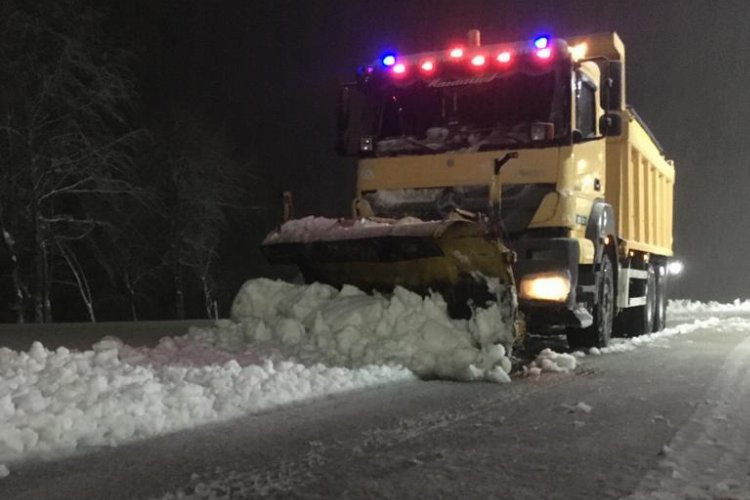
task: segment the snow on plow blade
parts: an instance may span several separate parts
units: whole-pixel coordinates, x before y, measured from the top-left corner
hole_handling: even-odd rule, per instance
[[[262,250],[269,262],[276,264],[293,264],[298,266],[307,282],[317,281],[337,286],[351,284],[363,290],[389,292],[398,285],[421,294],[431,290],[441,292],[449,303],[465,303],[468,297],[478,304],[487,300],[495,300],[497,291],[489,292],[484,278],[495,278],[506,288],[512,287],[512,252],[496,239],[490,238],[484,224],[471,219],[455,216],[444,220],[426,222],[408,218],[390,222],[376,222],[368,220],[336,220],[310,217],[287,222],[263,241]]]

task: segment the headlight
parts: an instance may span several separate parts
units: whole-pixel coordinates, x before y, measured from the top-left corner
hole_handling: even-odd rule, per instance
[[[523,277],[520,284],[520,296],[522,299],[537,300],[543,300],[559,302],[564,302],[567,298],[570,292],[570,279],[568,274],[563,272],[550,272],[530,275]]]

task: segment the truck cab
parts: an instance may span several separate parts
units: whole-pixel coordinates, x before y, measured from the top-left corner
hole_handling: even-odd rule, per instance
[[[625,105],[625,49],[615,32],[562,39],[543,36],[527,41],[481,46],[479,32],[471,31],[466,45],[412,55],[387,54],[360,69],[355,82],[340,86],[337,151],[359,158],[353,211],[354,218],[414,218],[439,221],[454,212],[478,214],[489,222],[488,237],[499,237],[515,254],[513,269],[520,307],[532,332],[565,332],[572,347],[606,346],[614,328],[622,333],[646,333],[664,324],[666,301],[666,263],[672,252],[672,197],[675,169],[638,115]]]

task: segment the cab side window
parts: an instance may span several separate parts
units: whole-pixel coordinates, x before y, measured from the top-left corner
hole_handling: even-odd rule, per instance
[[[582,139],[587,139],[595,137],[597,133],[596,126],[596,108],[595,106],[596,86],[589,78],[578,72],[576,79],[576,86],[575,90],[576,98],[576,130],[580,135]]]

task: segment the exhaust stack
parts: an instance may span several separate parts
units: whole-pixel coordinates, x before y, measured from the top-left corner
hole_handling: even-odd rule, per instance
[[[468,45],[471,47],[481,47],[481,35],[479,29],[473,29],[468,32],[467,36],[468,38]]]

